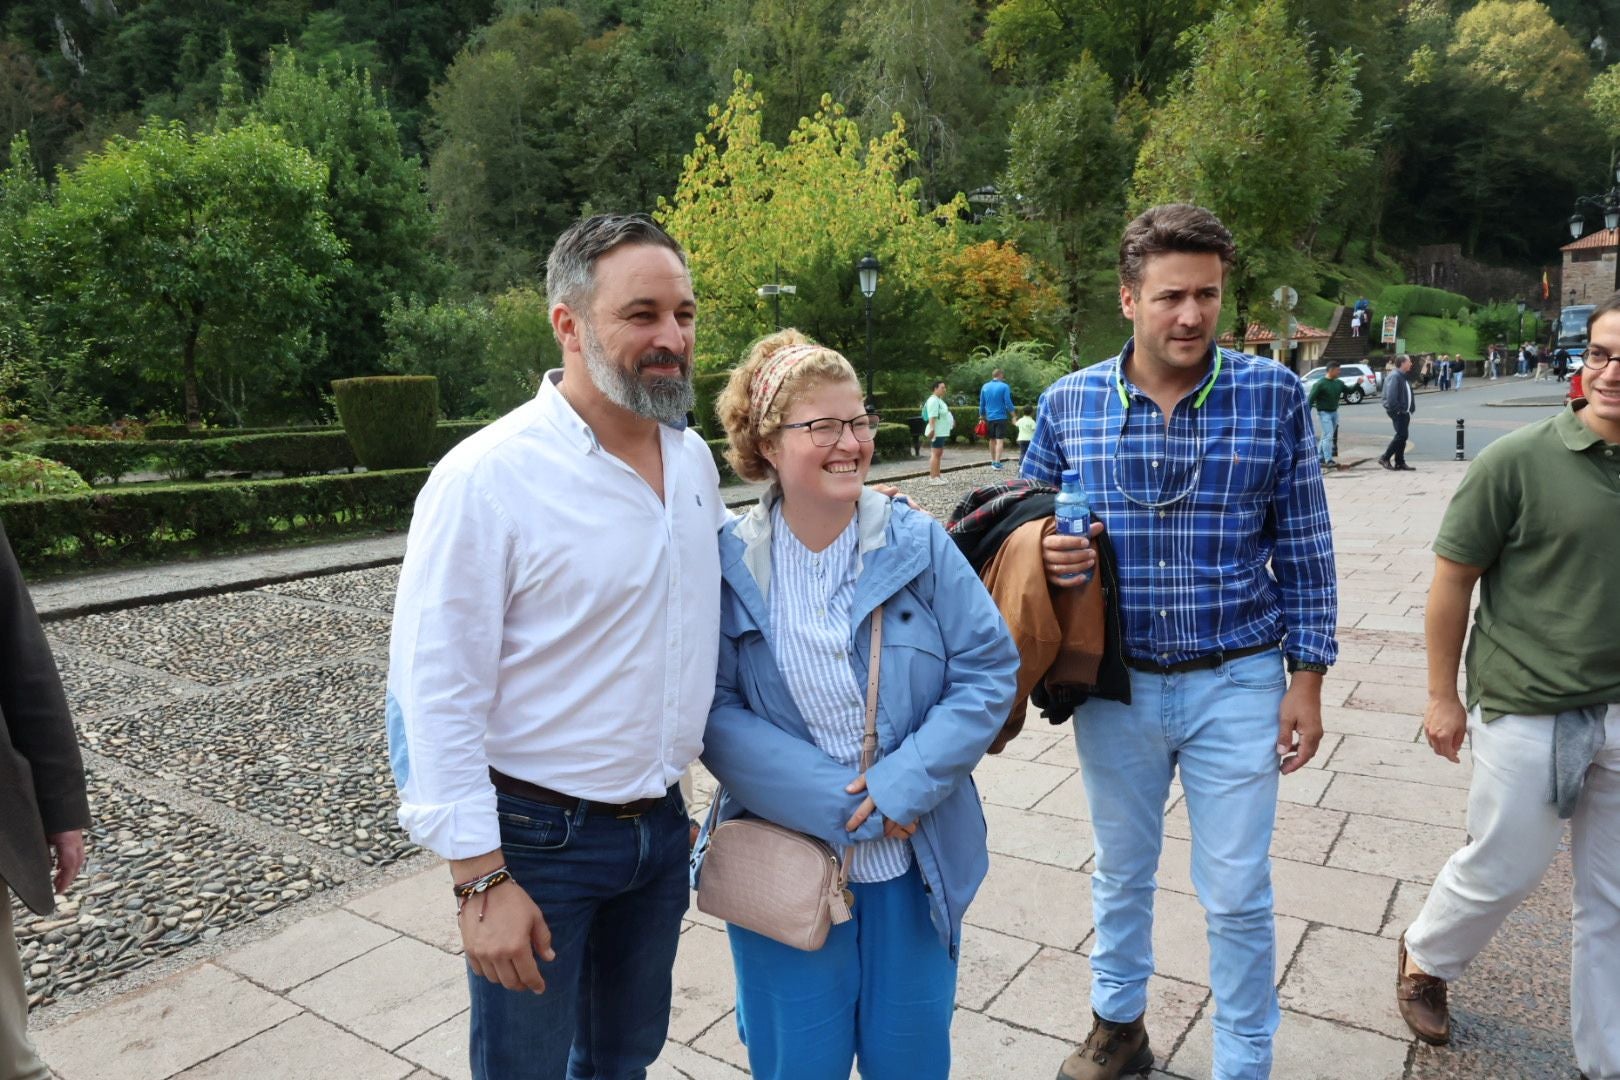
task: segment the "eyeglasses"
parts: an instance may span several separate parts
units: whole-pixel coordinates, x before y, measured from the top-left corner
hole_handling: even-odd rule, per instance
[[[1160,459],[1143,454],[1125,454],[1124,449],[1129,412],[1124,416],[1114,446],[1111,480],[1116,491],[1129,502],[1140,508],[1161,510],[1181,502],[1198,490],[1204,458],[1204,448],[1201,427],[1201,412],[1195,409],[1192,415],[1193,464],[1184,482],[1173,485],[1180,490],[1171,495],[1165,490],[1172,468],[1168,454],[1164,455],[1164,475],[1159,474]],[[1170,438],[1183,436],[1171,436],[1167,434],[1166,448],[1168,452]],[[1143,494],[1133,494],[1130,487],[1134,487]],[[1148,493],[1156,489],[1158,498]],[[1158,423],[1156,416],[1151,422]]]
[[[1588,348],[1582,355],[1583,363],[1586,368],[1593,371],[1602,371],[1613,361],[1619,358],[1602,349]]]
[[[867,413],[861,416],[847,420],[828,417],[802,422],[782,425],[781,430],[806,429],[814,445],[821,447],[833,447],[840,441],[844,426],[848,427],[858,443],[869,443],[873,441],[881,419],[878,413]]]

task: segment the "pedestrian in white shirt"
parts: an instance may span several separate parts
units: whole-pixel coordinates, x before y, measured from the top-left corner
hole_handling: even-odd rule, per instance
[[[546,374],[537,397],[466,440],[439,463],[417,501],[395,610],[386,701],[391,762],[401,797],[399,819],[414,840],[449,860],[471,992],[471,1072],[478,1080],[626,1080],[642,1077],[666,1040],[676,944],[687,901],[688,821],[677,780],[699,753],[715,683],[720,587],[716,533],[726,516],[710,451],[682,422],[691,407],[695,301],[684,255],[676,242],[645,216],[600,215],[575,224],[559,238],[546,268],[552,328],[563,352],[563,368]]]

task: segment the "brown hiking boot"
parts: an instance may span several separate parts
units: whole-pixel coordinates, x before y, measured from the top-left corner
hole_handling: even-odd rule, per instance
[[[1094,1025],[1083,1044],[1066,1059],[1058,1074],[1058,1080],[1110,1080],[1127,1075],[1147,1075],[1154,1063],[1154,1056],[1149,1045],[1143,1016],[1124,1024],[1107,1021],[1094,1013]]]
[[[1432,1045],[1447,1045],[1451,1037],[1451,1026],[1447,1000],[1447,984],[1445,980],[1426,974],[1406,975],[1407,953],[1403,934],[1399,942],[1397,964],[1397,1001],[1400,1015],[1414,1034],[1421,1040]]]

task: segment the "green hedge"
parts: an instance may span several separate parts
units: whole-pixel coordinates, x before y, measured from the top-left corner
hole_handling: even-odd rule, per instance
[[[979,414],[976,406],[951,406],[950,411],[954,420],[952,435],[953,441],[960,439],[971,443],[975,441],[974,429],[977,423]]]
[[[17,556],[26,568],[90,566],[117,556],[161,554],[177,547],[217,547],[279,535],[362,525],[374,527],[404,525],[428,473],[426,469],[244,482],[145,486],[86,493],[0,501],[0,515]]]
[[[885,460],[914,457],[913,440],[908,424],[881,423],[879,427],[874,442],[874,459]]]
[[[239,428],[221,427],[191,429],[182,423],[164,423],[145,424],[145,437],[149,440],[168,440],[197,439],[206,440],[268,434],[308,434],[324,432],[340,432],[342,427],[335,425],[315,425],[268,427],[243,427]]]
[[[88,486],[78,473],[59,462],[27,454],[9,451],[0,455],[0,499],[32,498],[44,495],[70,494],[88,491]]]
[[[160,472],[174,479],[200,480],[210,472],[279,472],[291,477],[354,469],[359,463],[345,433],[334,428],[223,438],[139,441],[53,440],[23,446],[25,452],[67,465],[90,483],[115,483],[125,474],[147,470]],[[431,459],[436,460],[469,435],[485,426],[483,421],[454,421],[437,425]]]
[[[695,400],[694,413],[699,431],[706,436],[722,436],[723,432],[716,413],[717,398],[730,380],[731,370],[696,372],[692,378]]]
[[[430,375],[404,375],[396,376],[370,376],[332,381],[338,415],[360,462],[373,471],[425,466],[432,456],[438,416],[438,379]]]
[[[1472,309],[1477,306],[1465,296],[1436,288],[1414,285],[1386,286],[1382,291],[1375,311],[1377,315],[1397,315],[1403,318],[1416,315],[1457,318],[1462,311]]]

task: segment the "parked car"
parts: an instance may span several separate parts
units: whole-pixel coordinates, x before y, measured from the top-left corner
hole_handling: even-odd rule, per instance
[[[1349,404],[1357,404],[1367,397],[1378,397],[1380,390],[1379,374],[1364,364],[1342,364],[1339,379],[1345,385],[1344,401]],[[1307,394],[1313,389],[1315,384],[1325,377],[1326,367],[1316,367],[1305,373],[1301,379]]]

